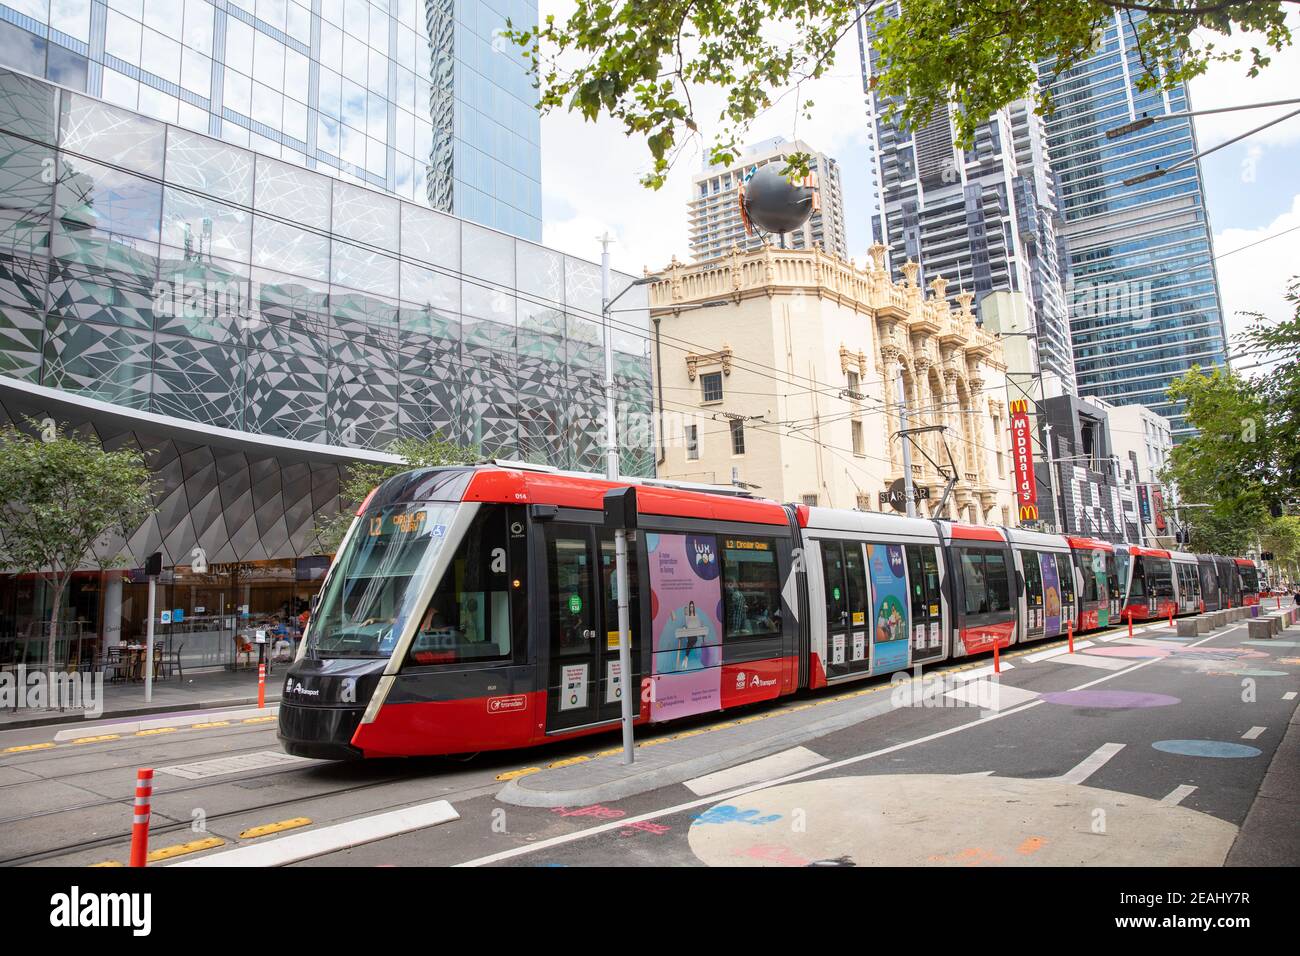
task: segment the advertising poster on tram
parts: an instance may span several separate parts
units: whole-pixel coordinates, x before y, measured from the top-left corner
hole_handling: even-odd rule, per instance
[[[1059,634],[1062,628],[1061,613],[1061,591],[1055,554],[1041,553],[1040,558],[1041,573],[1044,598],[1045,627],[1044,636],[1049,637]]]
[[[665,534],[646,534],[649,562],[653,643],[651,720],[665,720],[717,710],[721,708],[722,612],[719,551],[715,535]]]
[[[872,673],[891,672],[906,669],[909,661],[909,605],[905,573],[904,553],[902,546],[868,544],[867,549],[873,597],[873,628],[871,645]]]

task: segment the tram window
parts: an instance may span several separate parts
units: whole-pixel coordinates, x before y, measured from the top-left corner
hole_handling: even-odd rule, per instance
[[[1092,567],[1091,554],[1084,555],[1076,554],[1073,559],[1081,574],[1083,585],[1081,599],[1085,602],[1096,602],[1101,600],[1098,587],[1097,575]]]
[[[779,632],[781,627],[780,582],[774,542],[767,539],[724,539],[722,568],[726,622],[726,637],[770,636]]]
[[[988,612],[987,601],[984,562],[982,553],[965,550],[961,552],[965,600],[965,610],[968,615]]]
[[[408,655],[409,665],[483,662],[504,659],[511,657],[510,597],[512,581],[522,578],[522,569],[511,569],[506,507],[490,506],[482,509],[462,541],[435,592],[422,618]]]
[[[990,549],[964,549],[960,551],[965,594],[965,610],[968,615],[1005,611],[1010,608],[1011,592],[1009,576],[1004,552]]]
[[[619,628],[616,564],[616,545],[611,532],[602,532],[600,543],[602,585],[606,632],[615,632]],[[634,650],[639,646],[638,633],[639,619],[639,583],[637,549],[629,545],[627,552],[627,565],[629,632]]]
[[[1146,558],[1138,556],[1134,558],[1132,581],[1130,587],[1130,600],[1147,597],[1146,576]]]
[[[826,624],[830,628],[843,627],[847,622],[847,595],[845,591],[843,551],[838,542],[823,541],[820,548],[822,556],[825,597]]]
[[[1027,604],[1036,607],[1042,603],[1043,597],[1041,571],[1037,552],[1024,552],[1022,556]]]
[[[988,603],[990,612],[1008,610],[1010,606],[1010,587],[1005,554],[1000,551],[988,551],[985,556],[986,580],[988,588]]]
[[[849,623],[853,625],[863,625],[867,623],[869,599],[867,588],[866,568],[864,562],[862,545],[855,542],[844,542],[846,580],[848,588],[850,618]]]
[[[1148,572],[1150,576],[1151,592],[1152,597],[1168,597],[1173,595],[1173,584],[1170,561],[1163,559],[1150,559]]]
[[[928,606],[925,575],[923,564],[922,549],[909,544],[906,549],[907,566],[911,592],[911,612],[913,621],[924,620],[928,615]]]

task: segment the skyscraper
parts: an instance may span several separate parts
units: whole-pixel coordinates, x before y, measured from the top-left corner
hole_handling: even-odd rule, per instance
[[[795,152],[811,154],[810,170],[818,177],[819,208],[803,226],[788,235],[785,240],[789,248],[808,249],[818,246],[842,259],[847,259],[842,187],[837,161],[800,140],[789,142],[778,136],[745,147],[736,161],[729,166],[707,167],[693,178],[689,202],[691,254],[697,261],[722,256],[734,246],[746,251],[760,247],[765,240],[759,234],[747,235],[741,218],[737,192],[740,183],[751,168],[778,161],[784,166],[786,157]]]
[[[1142,68],[1131,19],[1117,13],[1094,54],[1074,68],[1058,74],[1052,61],[1040,65],[1040,82],[1054,95],[1055,111],[1047,120],[1048,152],[1057,175],[1070,280],[1067,298],[1079,390],[1117,404],[1140,403],[1171,420],[1175,440],[1189,433],[1181,407],[1167,400],[1167,385],[1192,366],[1213,367],[1226,365],[1226,339],[1199,162],[1190,162],[1174,171],[1135,183],[1135,178],[1188,161],[1198,150],[1190,118],[1161,120],[1108,138],[1107,133],[1146,117],[1189,111],[1187,89],[1141,92],[1136,85]]]
[[[975,293],[977,311],[988,293],[1004,290],[1023,294],[1028,328],[1037,334],[1037,357],[1042,370],[1056,374],[1067,391],[1073,391],[1074,378],[1059,260],[1056,198],[1042,121],[1027,101],[1020,100],[999,111],[978,127],[972,149],[964,150],[956,145],[954,119],[950,108],[937,108],[923,125],[909,131],[884,118],[888,102],[869,86],[881,66],[870,28],[858,22],[862,74],[870,128],[878,207],[872,223],[874,240],[887,245],[893,274],[909,259],[920,264],[919,281],[924,285],[940,275],[947,280],[950,301],[963,290]]]
[[[533,106],[535,95],[516,50],[499,36],[507,18],[518,26],[537,22],[536,0],[108,0],[6,0],[0,3],[0,63],[164,121],[534,240],[541,239],[540,119]]]

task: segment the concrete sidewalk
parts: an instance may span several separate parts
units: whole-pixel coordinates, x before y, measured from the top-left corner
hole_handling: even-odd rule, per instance
[[[188,675],[181,679],[174,677],[153,682],[152,701],[146,703],[144,682],[104,682],[103,687],[103,712],[90,718],[79,708],[54,711],[7,707],[0,711],[0,731],[43,726],[115,719],[154,714],[194,711],[242,705],[256,705],[258,677],[255,668],[236,672],[218,671]],[[265,697],[268,703],[278,701],[288,663],[279,663],[267,677]]]
[[[1284,737],[1274,754],[1259,790],[1225,862],[1225,866],[1295,866],[1300,857],[1300,783],[1300,706],[1293,711]]]

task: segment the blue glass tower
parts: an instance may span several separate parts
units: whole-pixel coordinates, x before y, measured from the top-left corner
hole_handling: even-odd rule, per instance
[[[1207,369],[1226,365],[1226,336],[1199,163],[1193,161],[1171,172],[1134,182],[1145,174],[1173,167],[1198,152],[1191,119],[1166,119],[1108,138],[1106,133],[1145,117],[1190,111],[1187,89],[1140,92],[1136,85],[1142,69],[1131,22],[1117,13],[1093,55],[1076,67],[1058,74],[1052,61],[1040,65],[1040,83],[1054,95],[1055,112],[1047,118],[1049,152],[1059,185],[1057,194],[1064,225],[1061,231],[1068,269],[1067,296],[1079,394],[1098,396],[1116,404],[1142,404],[1171,420],[1175,440],[1190,433],[1181,407],[1167,399],[1168,384],[1195,364]]]
[[[3,0],[0,4],[0,63],[154,118],[530,239],[541,236],[540,125],[534,95],[518,50],[498,37],[508,18],[516,27],[537,23],[536,0]]]

